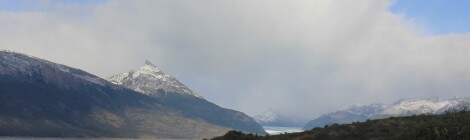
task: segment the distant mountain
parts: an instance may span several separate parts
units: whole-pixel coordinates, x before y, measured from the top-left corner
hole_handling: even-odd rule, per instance
[[[341,124],[349,123],[357,121],[364,121],[373,116],[378,112],[379,112],[383,111],[386,107],[385,105],[379,104],[373,104],[371,105],[366,105],[368,106],[361,105],[357,105],[351,106],[335,112],[323,115],[309,122],[304,126],[304,130],[309,130],[316,127],[323,127],[326,125],[334,123]]]
[[[247,132],[262,134],[267,134],[264,130],[255,120],[241,112],[223,108],[206,100],[173,77],[166,74],[147,60],[144,65],[137,69],[109,77],[108,80],[113,83],[136,91],[148,96],[153,97],[158,100],[163,104],[173,109],[178,110],[188,117],[203,120],[209,122],[209,123]]]
[[[458,110],[470,106],[470,97],[462,97],[460,98],[455,98],[446,100],[432,99],[402,99],[392,104],[388,105],[375,104],[367,106],[353,106],[331,113],[323,115],[311,121],[304,126],[304,130],[309,130],[316,127],[323,127],[323,126],[335,123],[340,124],[344,124],[351,123],[357,121],[364,121],[368,119],[378,119],[390,117],[407,116],[422,114],[441,114],[449,110]]]
[[[209,123],[203,120],[191,118],[170,107],[155,98],[150,98],[137,92],[118,86],[87,72],[23,54],[6,51],[0,51],[0,136],[50,137],[120,137],[143,138],[205,138],[220,135],[226,132],[229,128]]]
[[[377,112],[372,116],[369,118],[374,119],[391,117],[400,116],[409,116],[419,114],[432,114],[437,113],[437,111],[447,105],[453,100],[456,100],[454,99],[449,100],[427,99],[402,99],[386,107],[383,111],[379,112]]]
[[[268,126],[287,127],[300,127],[304,126],[307,122],[306,120],[298,118],[293,118],[295,117],[288,116],[279,112],[273,111],[274,110],[270,110],[261,113],[254,116],[253,117],[257,122],[263,126]]]
[[[456,98],[449,100],[448,104],[441,108],[436,111],[435,113],[440,114],[447,112],[445,111],[454,110],[459,110],[467,108],[465,109],[470,109],[470,96],[468,96],[466,97]]]

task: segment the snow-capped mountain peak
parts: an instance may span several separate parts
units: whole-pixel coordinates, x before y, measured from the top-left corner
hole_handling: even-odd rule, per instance
[[[151,77],[159,79],[163,81],[168,81],[171,76],[164,73],[158,68],[153,64],[150,62],[146,60],[145,65],[144,65],[137,69],[139,70],[132,70],[133,74],[132,73],[133,78],[136,78],[140,76],[141,75],[147,76],[151,76]]]
[[[151,61],[146,60],[145,63],[145,65],[139,68],[139,71],[145,71],[151,73],[156,73],[160,72],[160,69],[155,66],[155,65],[150,62]]]
[[[166,74],[149,61],[145,61],[145,65],[144,65],[139,68],[135,70],[131,70],[131,71],[119,74],[109,77],[108,80],[112,83],[126,87],[147,95],[152,96],[159,96],[160,90],[163,90],[165,94],[171,93],[175,93],[185,95],[189,95],[201,98],[203,98],[180,82],[175,78],[171,76]]]

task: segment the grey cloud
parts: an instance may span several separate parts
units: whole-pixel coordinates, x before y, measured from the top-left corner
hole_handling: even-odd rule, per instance
[[[227,1],[212,0],[202,1],[161,1],[157,0],[141,1],[133,1],[117,0],[99,4],[87,9],[62,12],[61,5],[51,7],[56,10],[17,13],[5,11],[0,13],[0,47],[22,52],[83,69],[104,77],[138,67],[146,58],[158,65],[161,69],[174,76],[206,98],[220,105],[253,114],[271,108],[307,118],[312,118],[323,113],[356,103],[366,104],[378,102],[388,103],[404,97],[439,97],[443,98],[468,95],[470,76],[469,56],[470,34],[459,34],[436,36],[426,35],[421,28],[409,21],[404,20],[402,15],[395,15],[387,10],[393,1],[379,1],[373,0],[351,1],[320,0],[316,1],[293,1],[249,0]]]

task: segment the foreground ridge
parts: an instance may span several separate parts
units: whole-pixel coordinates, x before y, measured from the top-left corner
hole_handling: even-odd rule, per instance
[[[236,140],[244,140],[248,139],[253,140],[282,140],[286,139],[295,140],[307,139],[314,140],[332,140],[355,139],[359,140],[368,139],[450,139],[470,139],[470,111],[466,109],[460,111],[448,111],[444,114],[438,115],[422,115],[416,116],[416,115],[404,117],[393,117],[385,119],[373,120],[368,120],[365,122],[355,122],[351,124],[337,125],[339,124],[328,125],[322,128],[315,128],[305,132],[267,136],[262,136],[251,134],[247,134],[235,131],[231,131],[223,136],[214,138],[211,140],[223,140],[227,139]]]

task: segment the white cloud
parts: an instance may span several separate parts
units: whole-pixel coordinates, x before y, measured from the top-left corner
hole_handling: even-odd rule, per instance
[[[470,52],[470,34],[459,34],[436,36],[425,35],[422,29],[409,21],[405,21],[402,15],[395,15],[387,9],[393,2],[372,0],[352,1],[327,0],[307,1],[248,0],[228,1],[211,0],[205,1],[132,1],[118,0],[76,10],[64,10],[67,5],[51,6],[52,10],[25,12],[0,12],[0,47],[22,52],[83,69],[104,77],[136,67],[146,59],[151,60],[168,73],[173,74],[206,98],[225,107],[241,110],[250,114],[273,108],[293,114],[311,117],[351,104],[358,103],[390,102],[405,97],[440,97],[444,98],[468,95],[470,80],[470,56],[466,55]]]

